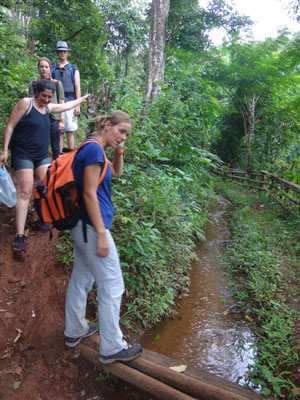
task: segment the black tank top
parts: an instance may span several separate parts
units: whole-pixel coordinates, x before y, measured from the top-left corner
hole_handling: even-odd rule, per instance
[[[42,115],[32,104],[31,110],[19,121],[14,130],[14,134],[12,148],[13,157],[17,157],[23,159],[29,159],[35,161],[44,160],[48,155],[48,150],[50,134],[50,120],[48,107],[46,107],[46,113]]]

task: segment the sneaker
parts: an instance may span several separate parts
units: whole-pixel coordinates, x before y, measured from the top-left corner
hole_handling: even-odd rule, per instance
[[[91,336],[97,332],[97,326],[91,324],[89,327],[88,331],[85,335],[76,338],[66,337],[65,341],[65,345],[69,347],[75,347],[81,340],[90,336]]]
[[[19,234],[14,238],[13,245],[13,250],[16,251],[26,251],[26,245],[24,241],[25,237],[24,235]]]
[[[129,361],[134,359],[141,355],[142,351],[143,350],[141,345],[139,344],[128,344],[128,349],[124,349],[117,353],[113,355],[108,356],[104,356],[100,355],[99,361],[103,364],[110,364],[116,361]]]
[[[35,222],[31,221],[29,224],[32,229],[43,233],[47,232],[51,229],[50,225],[44,223],[39,219],[38,218]]]

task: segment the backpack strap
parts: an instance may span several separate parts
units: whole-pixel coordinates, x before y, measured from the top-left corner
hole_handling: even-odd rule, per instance
[[[106,154],[103,147],[97,139],[93,138],[88,138],[83,142],[82,142],[80,146],[77,149],[77,151],[82,148],[85,144],[90,143],[95,143],[99,145],[102,148],[104,157],[104,166],[102,169],[99,180],[99,184],[97,185],[100,185],[102,181],[103,180],[107,170],[108,164]]]
[[[54,80],[55,76],[55,71],[57,67],[57,63],[56,62],[53,66],[52,64],[52,77]]]
[[[72,64],[69,64],[69,70],[71,75],[71,79],[73,84],[74,90],[74,94],[75,92],[75,82],[74,73],[74,69]],[[75,97],[76,99],[76,94]]]
[[[52,77],[52,81],[54,85],[56,88],[56,94],[57,100],[57,104],[59,104],[59,99],[58,88],[59,84],[57,79],[53,79]]]
[[[99,145],[102,148],[104,157],[104,165],[101,172],[98,185],[100,185],[106,173],[108,165],[106,154],[103,147],[97,139],[92,138],[88,138],[83,142],[82,142],[80,146],[77,149],[77,153],[85,144],[90,143],[95,143]],[[86,211],[85,207],[83,207],[82,216],[82,227],[84,242],[87,243],[87,225],[86,221],[87,219]]]

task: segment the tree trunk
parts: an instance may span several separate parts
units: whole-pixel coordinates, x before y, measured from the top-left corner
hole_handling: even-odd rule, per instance
[[[150,104],[154,97],[158,96],[161,90],[164,75],[165,57],[165,36],[170,0],[152,0],[151,19],[149,46],[149,55],[145,102],[146,108]]]
[[[256,107],[259,97],[253,94],[247,101],[246,105],[241,101],[239,102],[238,107],[240,112],[242,116],[244,127],[245,140],[247,151],[247,168],[251,167],[251,147],[255,131],[255,124],[258,117],[258,113]]]

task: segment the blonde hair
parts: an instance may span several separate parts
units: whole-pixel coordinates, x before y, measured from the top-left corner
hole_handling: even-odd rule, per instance
[[[49,78],[51,78],[52,63],[51,62],[47,57],[42,57],[38,60],[37,67],[39,68],[41,61],[46,61],[49,65],[50,70],[50,74]]]
[[[115,110],[105,115],[99,116],[96,118],[95,125],[96,132],[94,133],[102,133],[105,127],[105,122],[110,121],[112,126],[116,125],[123,122],[128,123],[132,126],[133,124],[131,119],[128,115],[128,114],[120,110]]]

